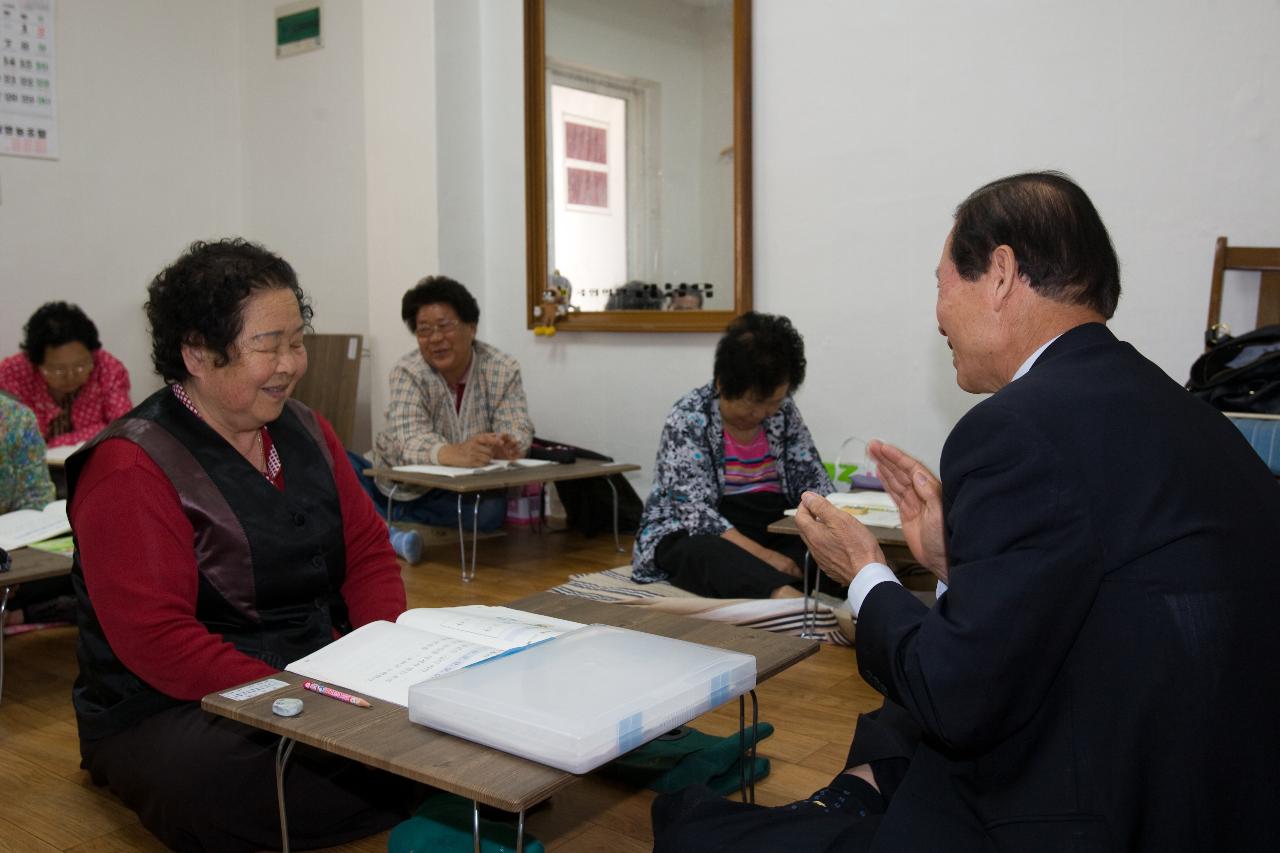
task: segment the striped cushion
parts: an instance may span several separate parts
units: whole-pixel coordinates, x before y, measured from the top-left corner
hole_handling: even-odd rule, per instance
[[[700,598],[665,581],[643,584],[631,581],[631,566],[625,565],[617,568],[595,573],[572,575],[567,583],[551,588],[551,592],[605,602],[620,603],[637,603],[643,601],[659,610],[798,636],[804,632],[803,598],[746,600],[720,600]],[[844,646],[852,646],[852,634],[847,627],[841,625],[833,610],[841,601],[818,592],[820,603],[816,620],[807,627],[817,632],[823,642]],[[677,602],[687,602],[690,606],[676,606]]]

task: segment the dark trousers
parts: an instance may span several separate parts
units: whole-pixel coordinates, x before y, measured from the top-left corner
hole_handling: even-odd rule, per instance
[[[662,538],[655,551],[655,563],[673,585],[701,596],[715,598],[769,598],[776,589],[787,585],[802,590],[803,581],[782,572],[719,535],[693,534],[678,532]],[[787,505],[785,497],[778,493],[757,492],[723,497],[716,509],[741,533],[756,543],[790,557],[803,571],[806,548],[799,536],[767,532],[768,525],[782,518]],[[817,580],[821,591],[843,597],[844,588],[810,564],[810,586]]]
[[[24,582],[11,594],[7,609],[13,611],[23,610],[25,622],[54,621],[61,618],[74,621],[74,600],[67,600],[64,607],[58,599],[73,599],[74,595],[70,575],[39,580]]]
[[[771,808],[725,799],[704,787],[694,786],[678,793],[656,797],[652,807],[655,853],[682,853],[686,851],[738,853],[770,853],[786,851],[861,853],[869,850],[884,813],[871,810],[860,816],[856,810],[791,809],[786,806]],[[887,701],[881,709],[859,717],[845,767],[871,764],[883,800],[890,803],[920,739],[920,730],[904,709]]]
[[[116,735],[87,746],[83,763],[96,784],[104,785],[139,815],[142,825],[173,850],[227,853],[281,848],[274,770],[278,736],[208,713],[192,702],[161,712]],[[295,850],[338,845],[383,831],[406,818],[424,789],[409,780],[298,744],[286,765],[285,788],[290,843]]]

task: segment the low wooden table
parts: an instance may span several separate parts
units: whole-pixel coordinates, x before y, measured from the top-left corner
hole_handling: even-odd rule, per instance
[[[908,547],[902,529],[872,526],[866,526],[881,545]],[[792,535],[800,535],[794,516],[786,516],[781,519],[770,524],[767,528],[768,532]]]
[[[478,514],[481,492],[530,484],[605,477],[613,495],[613,529],[616,549],[622,552],[618,528],[618,496],[616,486],[607,479],[610,475],[640,470],[640,465],[579,459],[572,463],[566,463],[513,468],[454,477],[402,471],[391,468],[371,468],[364,471],[365,475],[420,489],[441,489],[457,493],[457,511],[462,581],[469,582],[475,575],[476,545],[478,538]],[[463,514],[463,497],[468,494],[475,494],[472,518],[471,562],[468,570]],[[395,490],[388,498],[388,520],[391,524],[391,509]]]
[[[575,775],[411,723],[406,708],[380,700],[372,700],[373,708],[363,710],[341,702],[320,699],[300,686],[303,678],[287,672],[276,676],[290,685],[248,700],[234,701],[214,692],[202,698],[204,710],[282,736],[277,754],[276,775],[284,848],[287,852],[287,819],[284,812],[283,770],[293,743],[300,742],[473,800],[473,820],[477,821],[479,803],[519,814],[517,850],[522,850],[524,811],[577,780]],[[613,625],[754,655],[757,662],[757,685],[818,651],[817,642],[725,624],[544,592],[512,603],[511,607],[579,622]],[[304,698],[307,711],[291,719],[271,714],[273,700],[286,697]],[[739,697],[740,721],[745,732],[745,697]],[[752,691],[753,721],[758,718],[755,690]],[[475,846],[479,849],[478,821],[473,823]]]
[[[12,563],[11,571],[0,573],[0,584],[3,584],[3,591],[0,595],[0,624],[2,626],[12,588],[24,583],[69,574],[72,566],[71,558],[27,547],[9,552]],[[0,699],[2,699],[4,674],[4,632],[0,629]]]

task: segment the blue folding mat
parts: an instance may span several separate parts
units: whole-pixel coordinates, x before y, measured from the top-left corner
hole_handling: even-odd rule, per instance
[[[1235,413],[1227,413],[1227,417],[1237,426],[1253,448],[1267,464],[1273,475],[1280,476],[1280,416],[1272,416]]]

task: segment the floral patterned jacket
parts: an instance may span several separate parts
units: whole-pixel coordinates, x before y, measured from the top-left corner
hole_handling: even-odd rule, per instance
[[[714,382],[692,391],[676,403],[665,422],[655,462],[653,485],[643,510],[633,552],[633,580],[644,583],[665,579],[665,574],[655,565],[654,556],[658,543],[669,534],[682,530],[695,534],[719,535],[733,526],[716,510],[724,490],[724,450],[723,427]],[[797,505],[801,494],[808,489],[826,495],[834,490],[809,432],[793,400],[787,396],[778,412],[763,423],[770,451],[777,463],[781,489],[789,502]]]
[[[23,509],[39,510],[55,499],[55,490],[46,462],[46,445],[40,433],[35,413],[0,390],[0,514]]]

